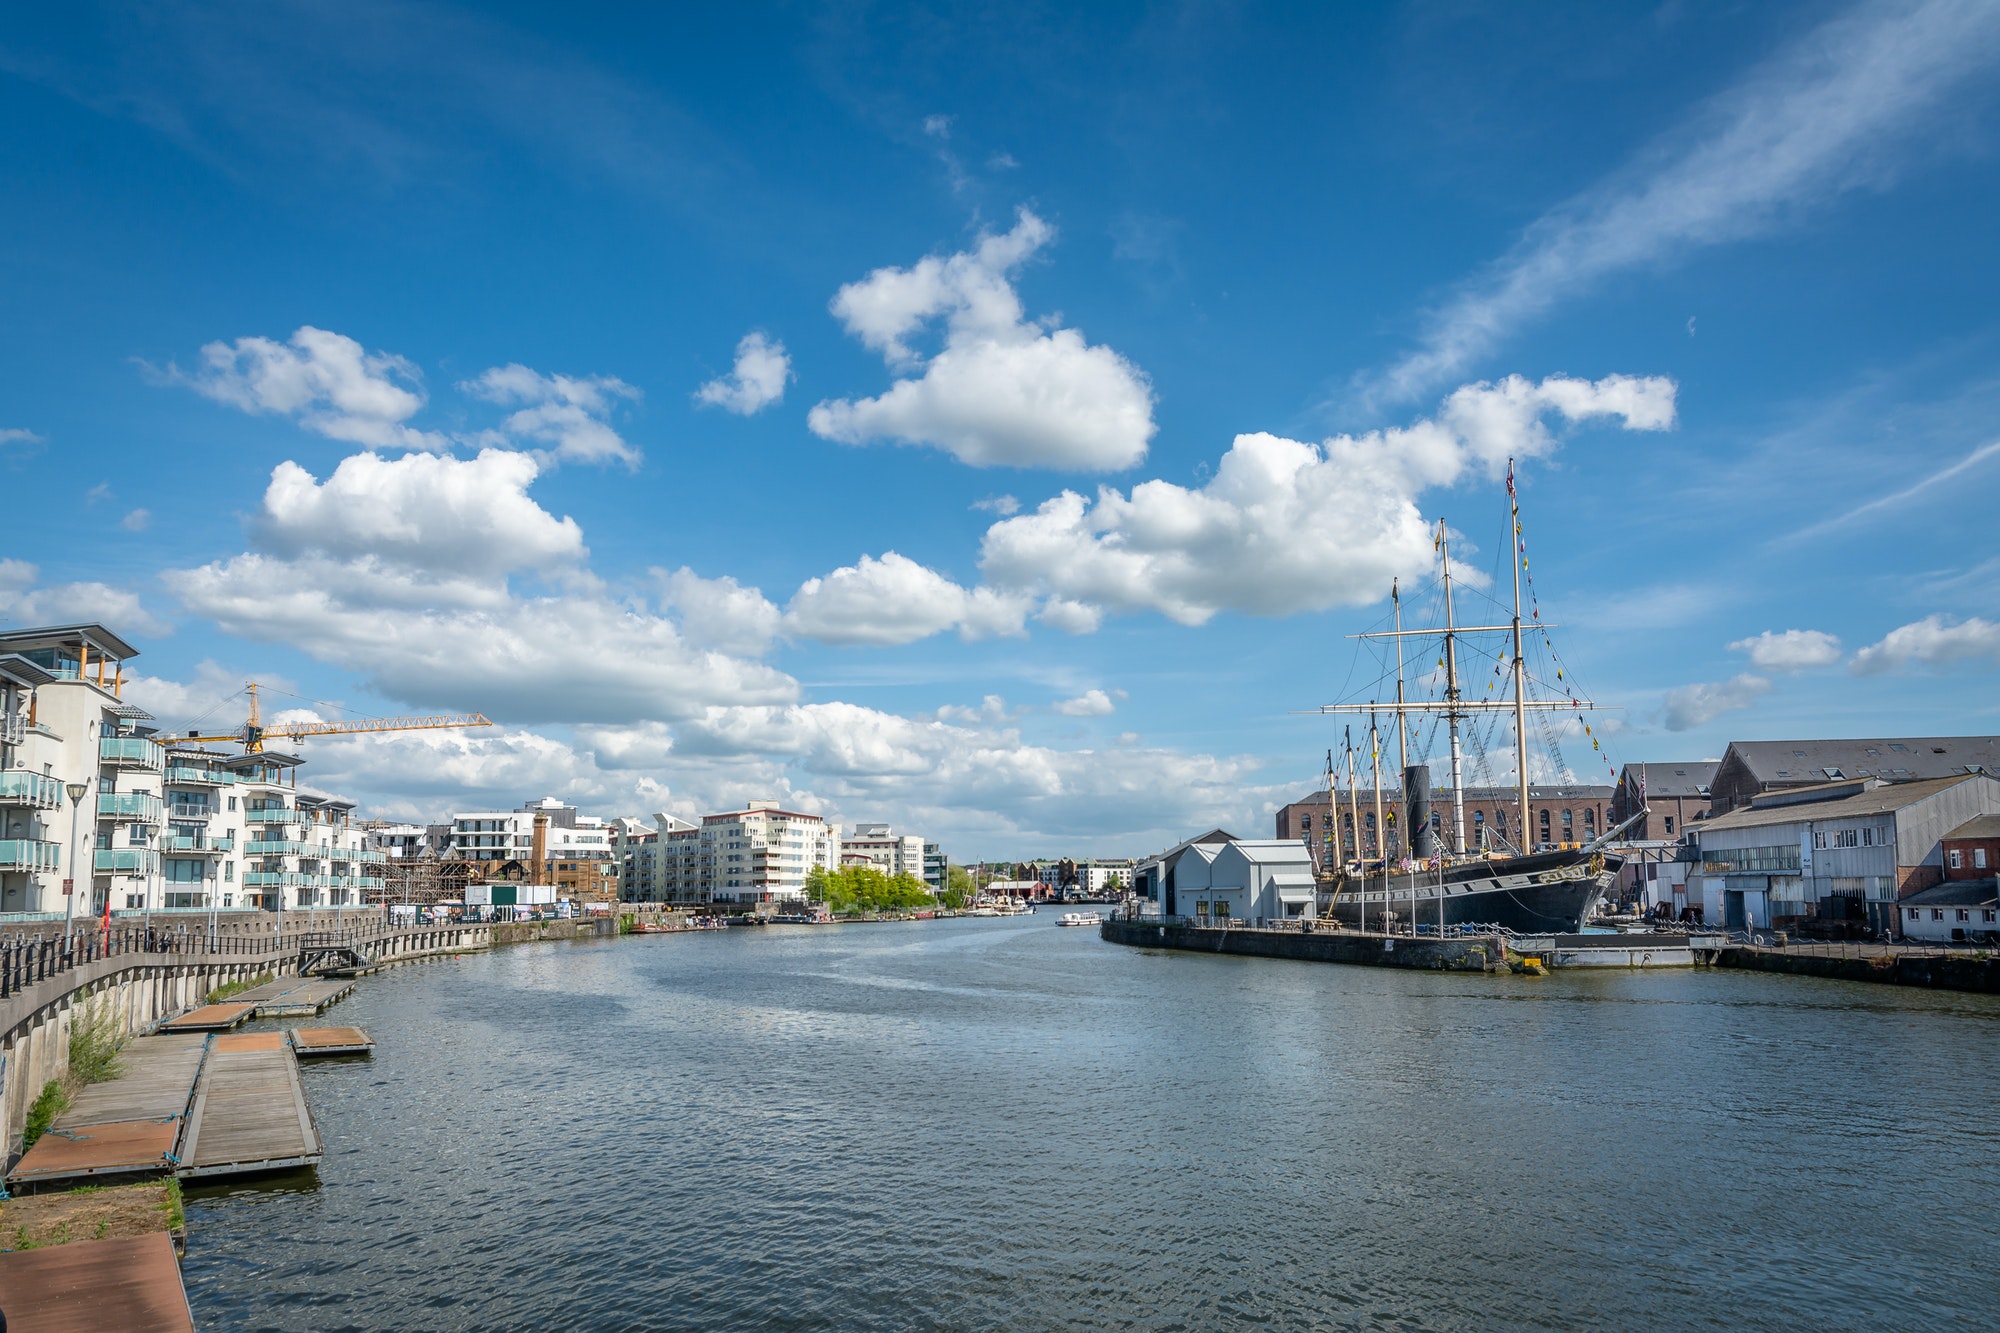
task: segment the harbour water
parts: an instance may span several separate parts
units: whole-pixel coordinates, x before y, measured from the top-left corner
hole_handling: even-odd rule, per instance
[[[329,1017],[375,1037],[373,1059],[315,1064],[304,1075],[327,1147],[316,1185],[190,1193],[186,1283],[202,1329],[961,1329],[1895,1327],[1985,1326],[1999,1291],[1990,1218],[2000,1191],[2000,998],[1700,970],[1489,978],[1120,949],[1043,913],[1031,918],[716,932],[521,946],[371,977]]]

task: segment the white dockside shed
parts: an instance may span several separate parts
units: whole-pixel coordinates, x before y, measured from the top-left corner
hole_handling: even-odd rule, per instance
[[[1309,851],[1302,840],[1241,840],[1190,848],[1201,854],[1181,857],[1176,868],[1177,914],[1201,923],[1236,920],[1259,925],[1278,920],[1315,917],[1316,885]]]

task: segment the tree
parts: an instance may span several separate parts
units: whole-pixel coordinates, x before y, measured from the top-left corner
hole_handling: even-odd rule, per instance
[[[946,888],[940,899],[943,906],[956,910],[964,908],[973,900],[975,893],[973,877],[964,866],[948,865]]]
[[[805,885],[807,896],[837,914],[862,911],[903,910],[934,905],[935,900],[921,881],[908,874],[888,875],[873,865],[856,864],[829,871],[817,866],[808,872]]]

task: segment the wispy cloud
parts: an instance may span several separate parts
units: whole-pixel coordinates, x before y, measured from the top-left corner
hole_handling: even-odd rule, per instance
[[[1666,259],[1688,249],[1741,239],[1777,226],[1792,209],[1890,179],[1897,164],[1886,150],[1951,101],[1971,77],[2000,58],[2000,7],[1983,0],[1887,0],[1864,4],[1812,31],[1705,107],[1690,126],[1662,141],[1614,176],[1552,211],[1531,226],[1512,252],[1438,311],[1421,346],[1364,387],[1370,397],[1403,400],[1424,393],[1461,371],[1519,326],[1611,273]]]
[[[2000,453],[2000,440],[1975,449],[1959,460],[1924,477],[1911,485],[1890,494],[1865,502],[1842,513],[1798,529],[1776,540],[1781,543],[1800,541],[1829,532],[1844,529],[1872,514],[1893,508],[1976,467],[1990,457]]]

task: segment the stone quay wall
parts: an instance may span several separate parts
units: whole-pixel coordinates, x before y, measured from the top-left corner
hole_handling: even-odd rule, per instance
[[[1481,971],[1506,969],[1505,949],[1499,938],[1473,937],[1443,940],[1373,935],[1329,930],[1302,931],[1169,925],[1141,920],[1110,919],[1102,923],[1099,934],[1108,942],[1143,948],[1161,948],[1215,954],[1427,970]]]

